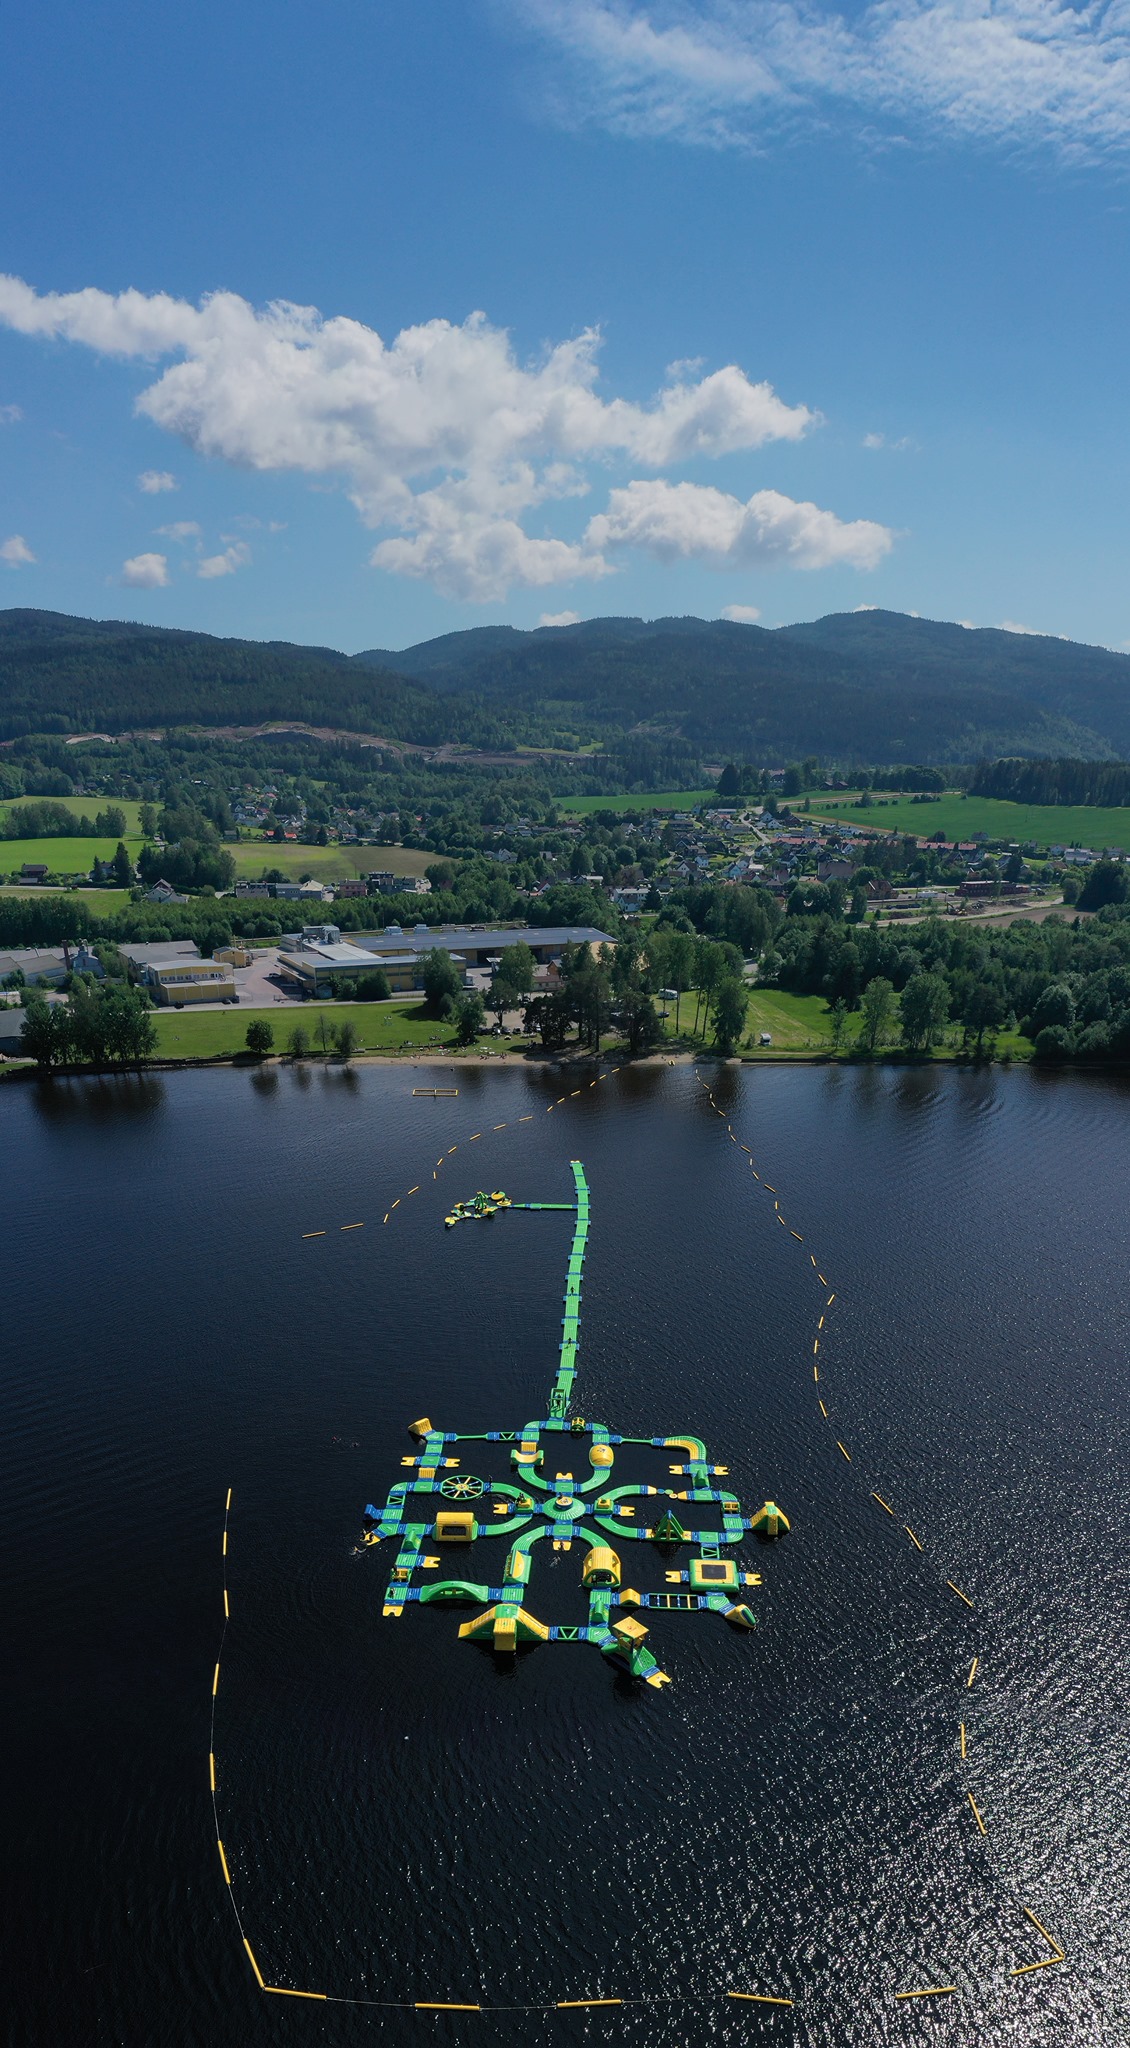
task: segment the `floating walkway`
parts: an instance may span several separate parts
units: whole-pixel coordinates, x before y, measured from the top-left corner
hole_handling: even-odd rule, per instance
[[[670,1682],[650,1650],[641,1613],[712,1611],[740,1630],[757,1626],[744,1594],[761,1579],[724,1554],[752,1535],[773,1539],[788,1530],[788,1519],[771,1500],[750,1518],[732,1493],[711,1483],[728,1469],[710,1464],[705,1446],[697,1436],[629,1438],[571,1412],[580,1346],[583,1269],[590,1227],[590,1196],[583,1165],[573,1160],[574,1203],[516,1203],[500,1189],[452,1205],[444,1225],[486,1220],[510,1210],[570,1212],[575,1218],[566,1279],[557,1368],[543,1417],[518,1428],[467,1435],[438,1429],[426,1415],[409,1426],[419,1449],[401,1461],[413,1474],[393,1486],[384,1505],[366,1508],[362,1542],[370,1546],[394,1539],[398,1547],[385,1595],[384,1616],[397,1619],[413,1604],[465,1604],[482,1610],[461,1625],[458,1636],[512,1656],[521,1645],[552,1641],[593,1643],[612,1664],[657,1689]],[[536,1544],[548,1540],[556,1552],[585,1546],[579,1578],[589,1601],[586,1625],[544,1622],[527,1607]],[[428,1554],[429,1545],[471,1546],[488,1537],[510,1540],[504,1567],[490,1582],[470,1577],[416,1578],[441,1567],[441,1554]],[[679,1452],[668,1473],[686,1482],[680,1489],[612,1482],[617,1453],[625,1445]],[[652,1545],[664,1561],[667,1591],[642,1592],[625,1583],[617,1543]],[[489,1480],[463,1468],[458,1446],[479,1442],[510,1445],[511,1480]],[[552,1470],[565,1460],[588,1471]],[[675,1561],[685,1548],[693,1552],[684,1565]]]

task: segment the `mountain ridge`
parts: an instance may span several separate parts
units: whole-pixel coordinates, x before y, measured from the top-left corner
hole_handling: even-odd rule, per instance
[[[811,754],[843,763],[971,762],[988,754],[1130,759],[1130,656],[1082,644],[877,610],[835,614],[778,629],[726,620],[609,618],[527,630],[497,624],[461,630],[401,650],[371,649],[355,654],[289,642],[226,639],[193,631],[19,609],[0,612],[0,740],[34,732],[123,731],[143,726],[227,726],[289,719],[360,732],[378,730],[407,746],[455,743],[477,747],[584,740],[614,747],[642,737],[672,743],[706,760],[731,757],[770,764]]]

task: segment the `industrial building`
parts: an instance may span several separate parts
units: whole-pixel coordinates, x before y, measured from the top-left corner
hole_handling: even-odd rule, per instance
[[[141,978],[154,1000],[161,1004],[179,1006],[190,1003],[238,1002],[232,966],[210,959],[180,959],[148,963]]]

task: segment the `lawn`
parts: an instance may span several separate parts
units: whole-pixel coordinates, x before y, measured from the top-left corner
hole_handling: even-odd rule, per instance
[[[832,1039],[831,1015],[823,998],[817,995],[803,996],[773,989],[752,988],[750,994],[745,1037],[752,1037],[755,1051],[760,1033],[767,1032],[772,1036],[772,1051],[831,1051]],[[690,1035],[695,1019],[695,996],[690,992],[683,997],[680,1007],[680,1036]],[[665,1028],[670,1036],[675,1034],[675,1007],[671,1003]],[[859,1019],[849,1021],[848,1037],[852,1036]]]
[[[0,874],[18,874],[22,865],[45,863],[51,873],[63,875],[88,874],[95,859],[109,860],[114,856],[118,842],[114,837],[75,837],[0,839]],[[123,843],[135,864],[143,842],[139,836],[130,834]]]
[[[323,1018],[328,1042],[334,1026],[349,1018],[358,1032],[359,1050],[393,1052],[403,1049],[442,1052],[453,1051],[451,1027],[424,1015],[420,1002],[394,1000],[383,1004],[343,1003],[284,1005],[268,1009],[237,1008],[173,1011],[162,1008],[153,1013],[158,1036],[157,1056],[171,1058],[206,1058],[245,1050],[247,1025],[254,1019],[269,1021],[274,1033],[274,1052],[284,1053],[292,1031],[299,1026],[308,1033],[313,1048],[320,1049]],[[498,1041],[484,1040],[494,1048]]]
[[[1082,844],[1100,852],[1108,845],[1130,851],[1130,807],[1052,806],[1025,805],[949,792],[927,803],[912,802],[910,798],[885,799],[877,795],[871,808],[858,809],[850,792],[831,798],[821,792],[809,792],[812,818],[842,818],[855,825],[881,831],[897,830],[926,838],[941,830],[950,839],[970,840],[977,832],[1008,842],[1035,842],[1038,846]]]
[[[426,866],[436,858],[433,854],[397,846],[332,845],[323,847],[255,838],[227,844],[226,850],[234,857],[237,875],[242,879],[256,879],[272,868],[277,868],[289,879],[299,879],[306,874],[324,882],[355,878],[380,870],[408,876],[423,876]]]
[[[714,789],[699,789],[662,792],[582,796],[560,801],[557,807],[562,814],[568,816],[584,816],[603,809],[618,812],[661,810],[689,810],[711,799],[721,804]]]
[[[95,796],[48,798],[26,796],[0,801],[0,815],[19,810],[27,805],[47,801],[58,801],[77,816],[87,815],[92,821],[99,810],[104,810],[112,806],[122,811],[126,820],[127,830],[131,835],[140,836],[140,801],[113,797]]]

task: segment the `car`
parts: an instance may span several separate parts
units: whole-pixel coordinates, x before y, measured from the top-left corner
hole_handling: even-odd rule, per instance
[[[766,1032],[762,1032],[759,1037],[759,1044],[763,1047],[767,1047],[772,1045],[772,1038],[770,1033]]]

